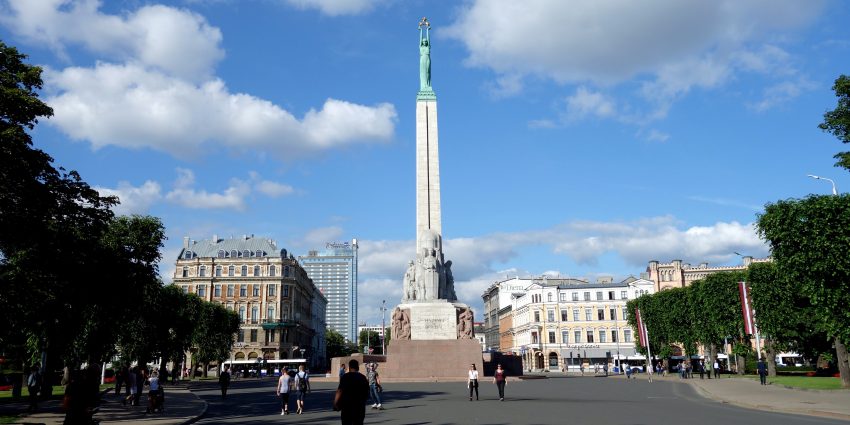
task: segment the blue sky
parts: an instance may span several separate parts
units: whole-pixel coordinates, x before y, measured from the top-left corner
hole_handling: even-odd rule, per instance
[[[246,234],[266,235],[296,254],[324,246],[325,241],[359,239],[361,248],[360,320],[378,323],[380,301],[398,302],[406,262],[415,256],[414,115],[418,76],[418,20],[426,15],[433,24],[432,81],[438,96],[444,240],[446,257],[453,260],[458,296],[481,313],[481,291],[497,279],[548,273],[587,278],[638,275],[650,259],[739,264],[734,251],[761,257],[769,253],[751,226],[765,202],[831,191],[829,183],[806,178],[807,173],[833,178],[841,191],[850,184],[846,171],[833,167],[833,155],[845,147],[817,128],[824,112],[836,106],[831,86],[837,75],[850,73],[850,3],[837,1],[559,1],[243,0],[125,1],[0,0],[0,37],[45,68],[43,97],[56,113],[33,130],[35,144],[104,193],[118,195],[122,201],[116,212],[152,214],[163,218],[168,236],[160,269],[168,281],[184,235],[195,239]]]

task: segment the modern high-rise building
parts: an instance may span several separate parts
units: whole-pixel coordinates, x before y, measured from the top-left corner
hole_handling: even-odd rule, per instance
[[[356,342],[358,338],[357,329],[357,317],[358,311],[357,294],[358,272],[358,249],[357,240],[353,238],[351,242],[328,242],[324,250],[312,250],[305,256],[299,256],[299,261],[313,282],[327,299],[326,320],[328,327],[342,334],[346,340]]]

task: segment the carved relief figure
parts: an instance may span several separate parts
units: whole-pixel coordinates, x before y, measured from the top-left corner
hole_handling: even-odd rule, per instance
[[[393,339],[410,339],[409,310],[403,310],[397,307],[393,310],[392,317],[392,326],[391,330]]]
[[[420,33],[420,90],[427,90],[431,88],[431,72],[430,49],[430,24],[425,17],[423,18],[419,25]]]
[[[416,300],[417,298],[416,268],[413,260],[409,261],[407,270],[404,277],[404,284],[403,288],[404,296],[403,300]]]
[[[457,325],[457,339],[471,339],[474,337],[473,328],[473,314],[472,310],[468,308],[458,310]]]

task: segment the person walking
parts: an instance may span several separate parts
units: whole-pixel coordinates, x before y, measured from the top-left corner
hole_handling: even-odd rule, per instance
[[[469,400],[472,402],[473,390],[475,394],[475,401],[479,400],[478,388],[479,384],[478,381],[479,377],[479,373],[476,368],[476,364],[471,364],[468,375]]]
[[[334,397],[333,404],[333,411],[341,411],[341,425],[362,425],[365,418],[365,404],[368,397],[369,389],[369,385],[366,377],[359,373],[359,363],[356,359],[349,360],[349,370],[342,378]]]
[[[148,404],[146,409],[146,413],[152,413],[160,409],[159,401],[160,381],[159,383],[158,373],[154,370],[148,380],[149,389],[148,398]]]
[[[219,383],[221,391],[221,398],[225,398],[230,384],[231,376],[229,371],[231,367],[227,366],[221,373],[219,377]]]
[[[297,410],[297,414],[302,414],[303,412],[305,395],[309,392],[310,388],[309,381],[309,377],[308,373],[304,370],[304,365],[299,365],[299,370],[295,376],[296,400]]]
[[[704,379],[704,361],[701,360],[697,365],[699,375],[700,379]]]
[[[287,371],[285,367],[278,380],[275,391],[276,395],[281,399],[281,415],[289,415],[289,410],[288,408],[289,404],[289,397],[291,386],[291,378]]]
[[[370,390],[369,394],[373,402],[371,408],[381,410],[382,406],[380,396],[380,387],[381,389],[380,379],[379,375],[377,371],[377,363],[372,363],[367,366],[367,375],[366,375]]]
[[[133,406],[140,406],[140,399],[143,392],[144,386],[147,380],[147,373],[146,369],[136,367],[136,391],[134,395],[133,402]]]
[[[137,389],[136,384],[137,375],[136,368],[128,368],[126,376],[127,383],[126,384],[126,397],[122,401],[122,405],[126,405],[127,402],[130,402],[132,406],[134,400]]]
[[[341,363],[338,372],[338,374],[340,381],[344,375],[345,375],[346,371],[345,365]]]
[[[761,385],[767,385],[767,365],[763,357],[758,360],[757,366],[757,370],[759,377]]]
[[[505,372],[502,368],[501,364],[498,364],[495,372],[494,373],[494,377],[493,381],[496,385],[498,389],[500,401],[504,401],[504,391],[507,381],[507,376]]]
[[[30,373],[27,378],[27,387],[29,395],[28,398],[29,401],[28,412],[32,413],[36,411],[38,402],[38,395],[41,388],[41,384],[42,380],[38,365],[33,365],[30,370]]]
[[[713,366],[714,375],[715,379],[719,379],[720,365],[718,360],[715,360]]]

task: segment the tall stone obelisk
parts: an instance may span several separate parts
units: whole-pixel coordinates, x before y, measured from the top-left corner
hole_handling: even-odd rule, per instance
[[[451,269],[452,263],[445,260],[442,249],[441,207],[436,94],[431,85],[431,61],[430,24],[424,17],[419,25],[420,73],[420,88],[417,95],[416,114],[416,259],[409,262],[403,281],[402,303],[393,310],[390,346],[385,369],[381,376],[395,378],[455,379],[464,375],[470,364],[475,364],[482,371],[481,345],[474,339],[472,310],[465,304],[457,301]],[[440,366],[433,368],[410,367],[410,365],[433,364],[438,361]]]
[[[431,85],[430,48],[430,24],[424,17],[420,25],[420,89],[417,95],[416,108],[416,219],[417,253],[421,251],[420,235],[429,230],[439,235],[442,235],[441,220],[439,154],[436,95]]]

